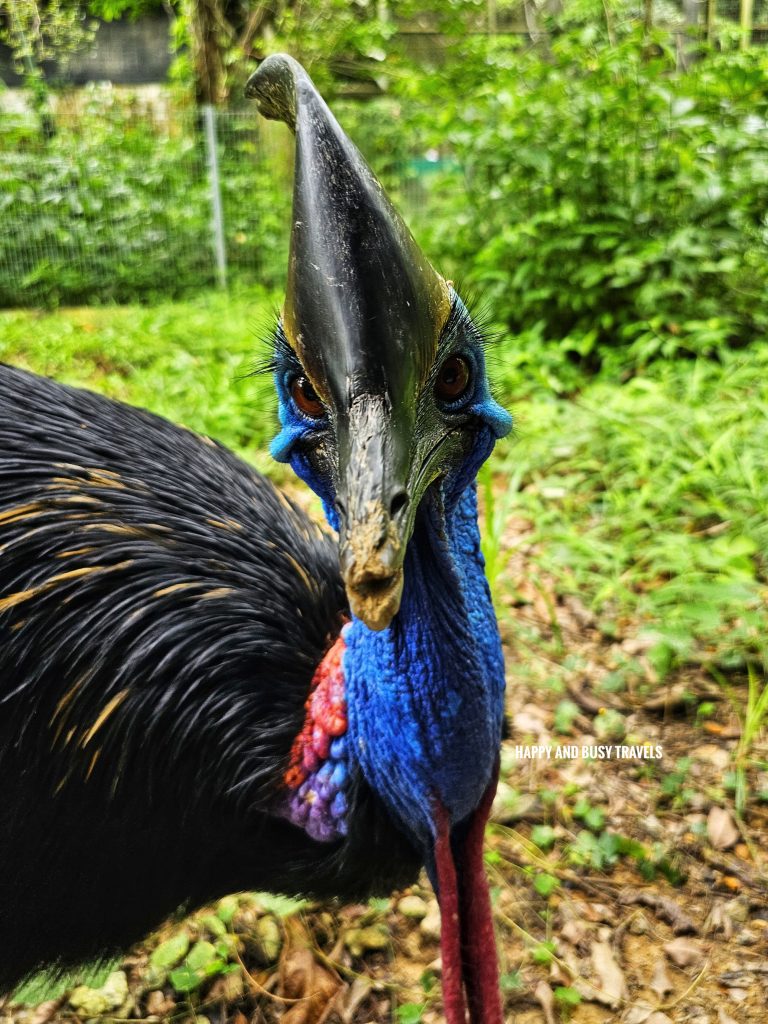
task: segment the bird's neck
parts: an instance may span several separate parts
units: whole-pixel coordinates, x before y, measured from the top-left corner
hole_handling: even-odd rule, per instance
[[[344,677],[348,716],[349,757],[356,762],[369,785],[377,792],[408,831],[426,839],[433,830],[435,801],[445,807],[454,823],[462,820],[475,808],[491,777],[499,747],[503,714],[504,666],[497,626],[484,569],[477,518],[476,488],[472,483],[445,514],[434,502],[421,512],[406,557],[404,590],[400,611],[389,628],[376,634],[354,619],[345,633]]]

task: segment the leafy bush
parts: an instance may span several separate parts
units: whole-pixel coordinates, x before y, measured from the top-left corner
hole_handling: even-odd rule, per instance
[[[201,127],[193,111],[180,111],[168,123],[156,123],[149,114],[118,102],[111,90],[95,89],[71,126],[64,121],[56,135],[47,140],[14,124],[0,134],[7,149],[0,164],[0,214],[4,226],[0,242],[0,305],[76,303],[87,301],[126,301],[184,294],[214,284],[210,192]],[[229,264],[234,276],[244,267],[258,273],[262,281],[274,281],[284,260],[290,198],[274,168],[267,166],[258,139],[255,119],[233,117],[225,121],[227,144],[220,146],[220,164]]]
[[[470,269],[464,275],[488,298],[496,318],[515,331],[531,330],[581,357],[605,356],[612,348],[629,346],[629,359],[639,363],[676,352],[712,352],[724,345],[745,344],[768,328],[768,58],[764,52],[711,54],[686,73],[676,74],[672,56],[659,46],[652,56],[639,34],[631,34],[613,46],[589,29],[555,38],[550,50],[513,51],[494,42],[463,65],[451,61],[430,86],[437,112],[421,128],[452,146],[465,171],[466,189],[432,240],[447,262]]]

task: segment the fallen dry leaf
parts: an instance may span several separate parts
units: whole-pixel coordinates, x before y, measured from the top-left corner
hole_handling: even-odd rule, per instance
[[[339,1014],[344,1024],[351,1024],[357,1010],[363,1001],[367,998],[371,991],[372,987],[372,981],[364,977],[358,977],[352,983],[348,990]]]
[[[656,962],[651,980],[649,984],[650,989],[656,994],[661,1001],[670,993],[674,990],[674,986],[667,972],[665,963],[663,959],[659,958]]]
[[[639,1002],[628,1009],[621,1019],[621,1024],[645,1024],[653,1012],[653,1008],[647,1004]]]
[[[295,917],[286,920],[286,938],[279,965],[280,983],[280,996],[288,1001],[288,1008],[281,1018],[281,1024],[323,1024],[335,1007],[340,994],[345,987],[342,981],[330,970],[318,962],[313,954],[306,929]]]
[[[621,1001],[627,998],[628,993],[626,981],[624,974],[616,959],[610,946],[607,942],[596,942],[592,944],[591,957],[593,968],[599,979],[599,985],[594,997],[600,1002],[613,1008],[617,1007]]]
[[[675,966],[682,968],[690,966],[699,966],[703,959],[704,954],[698,945],[693,941],[682,938],[677,938],[668,943],[663,946],[664,951]]]
[[[649,890],[637,890],[625,887],[619,894],[621,904],[639,904],[654,910],[659,917],[671,925],[676,936],[677,935],[696,933],[698,929],[692,918],[678,904],[674,899]]]
[[[740,838],[740,834],[729,811],[718,806],[712,806],[707,819],[707,832],[711,845],[718,850],[727,850],[736,844]]]
[[[542,980],[538,984],[534,992],[534,996],[541,1006],[545,1018],[546,1024],[556,1024],[554,1008],[554,997],[550,987],[546,982]]]
[[[28,1024],[46,1024],[53,1019],[64,1002],[66,998],[62,997],[57,999],[44,1002],[38,1005],[28,1019]]]

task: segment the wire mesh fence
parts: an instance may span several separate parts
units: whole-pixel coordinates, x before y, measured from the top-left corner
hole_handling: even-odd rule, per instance
[[[94,89],[72,111],[62,110],[46,134],[38,119],[27,115],[2,115],[0,126],[0,306],[132,300],[186,294],[193,290],[228,283],[277,285],[284,277],[290,219],[292,140],[283,127],[266,124],[254,113],[139,105],[118,101],[110,90]],[[383,180],[415,222],[427,216],[435,161],[430,154],[418,154],[403,164],[389,165]]]

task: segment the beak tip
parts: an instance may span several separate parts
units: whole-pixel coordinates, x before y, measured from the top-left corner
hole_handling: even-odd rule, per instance
[[[388,628],[399,610],[403,591],[403,573],[400,569],[392,577],[377,581],[375,585],[354,586],[348,583],[346,588],[352,614],[364,624],[370,631],[380,632]]]

